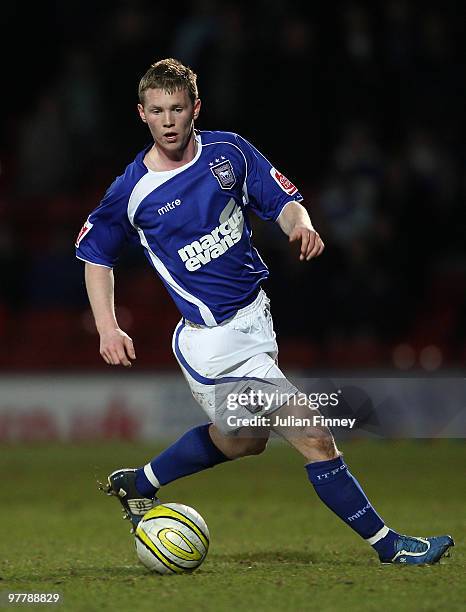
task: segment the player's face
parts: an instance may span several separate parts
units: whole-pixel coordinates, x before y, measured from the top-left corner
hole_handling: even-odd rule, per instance
[[[199,98],[193,105],[186,89],[182,89],[170,94],[160,89],[149,89],[145,92],[144,105],[139,104],[138,108],[141,119],[146,122],[157,145],[169,154],[184,151],[191,137],[193,129],[193,121],[197,118],[200,108],[200,102]]]

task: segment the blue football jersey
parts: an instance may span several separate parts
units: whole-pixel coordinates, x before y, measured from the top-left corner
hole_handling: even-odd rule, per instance
[[[201,131],[196,133],[197,151],[192,161],[175,170],[156,172],[147,168],[143,161],[150,146],[140,152],[108,189],[100,204],[90,215],[77,238],[76,253],[79,259],[102,266],[114,267],[124,243],[134,240],[141,244],[150,263],[162,280],[183,316],[194,323],[214,326],[231,317],[241,308],[252,302],[258,293],[261,283],[268,275],[267,267],[252,244],[248,210],[253,210],[261,219],[275,221],[287,203],[302,200],[297,188],[246,140],[234,133]]]

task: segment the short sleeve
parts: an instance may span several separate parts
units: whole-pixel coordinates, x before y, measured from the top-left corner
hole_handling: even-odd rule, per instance
[[[107,191],[99,205],[89,216],[78,235],[75,244],[77,257],[87,262],[112,268],[116,263],[123,248],[126,244],[137,240],[137,233],[128,218],[127,209],[129,194],[122,184],[121,179],[117,178]]]
[[[285,205],[292,201],[302,201],[303,197],[298,191],[297,187],[280,172],[251,144],[240,136],[236,134],[237,144],[245,156],[247,166],[246,171],[246,184],[248,204],[255,213],[262,219],[276,221]]]

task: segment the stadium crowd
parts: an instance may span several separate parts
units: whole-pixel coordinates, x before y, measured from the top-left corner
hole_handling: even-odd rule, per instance
[[[465,150],[465,58],[458,4],[408,1],[312,3],[262,0],[250,3],[178,2],[175,9],[145,1],[95,3],[74,1],[32,5],[27,23],[20,19],[18,6],[10,4],[2,9],[12,40],[19,36],[31,53],[26,65],[12,62],[4,69],[13,103],[3,115],[0,205],[0,368],[5,369],[89,369],[105,367],[98,354],[97,340],[83,282],[83,264],[74,258],[73,239],[111,181],[151,138],[136,114],[137,82],[151,62],[164,57],[176,57],[196,70],[203,107],[197,128],[237,131],[258,147],[299,188],[328,249],[320,259],[303,265],[277,226],[254,220],[255,242],[272,273],[265,287],[271,298],[283,365],[298,368],[352,367],[438,370],[458,367],[466,361]],[[139,250],[127,249],[117,270],[117,305],[121,326],[135,339],[139,368],[175,368],[169,340],[179,314]]]

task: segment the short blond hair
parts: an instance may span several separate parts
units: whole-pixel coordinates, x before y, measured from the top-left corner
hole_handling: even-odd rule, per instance
[[[153,63],[141,79],[139,84],[138,93],[140,103],[144,105],[144,95],[147,89],[161,89],[172,95],[176,91],[186,89],[193,105],[198,97],[197,80],[197,74],[189,67],[184,65],[179,61],[173,58],[168,58]]]

